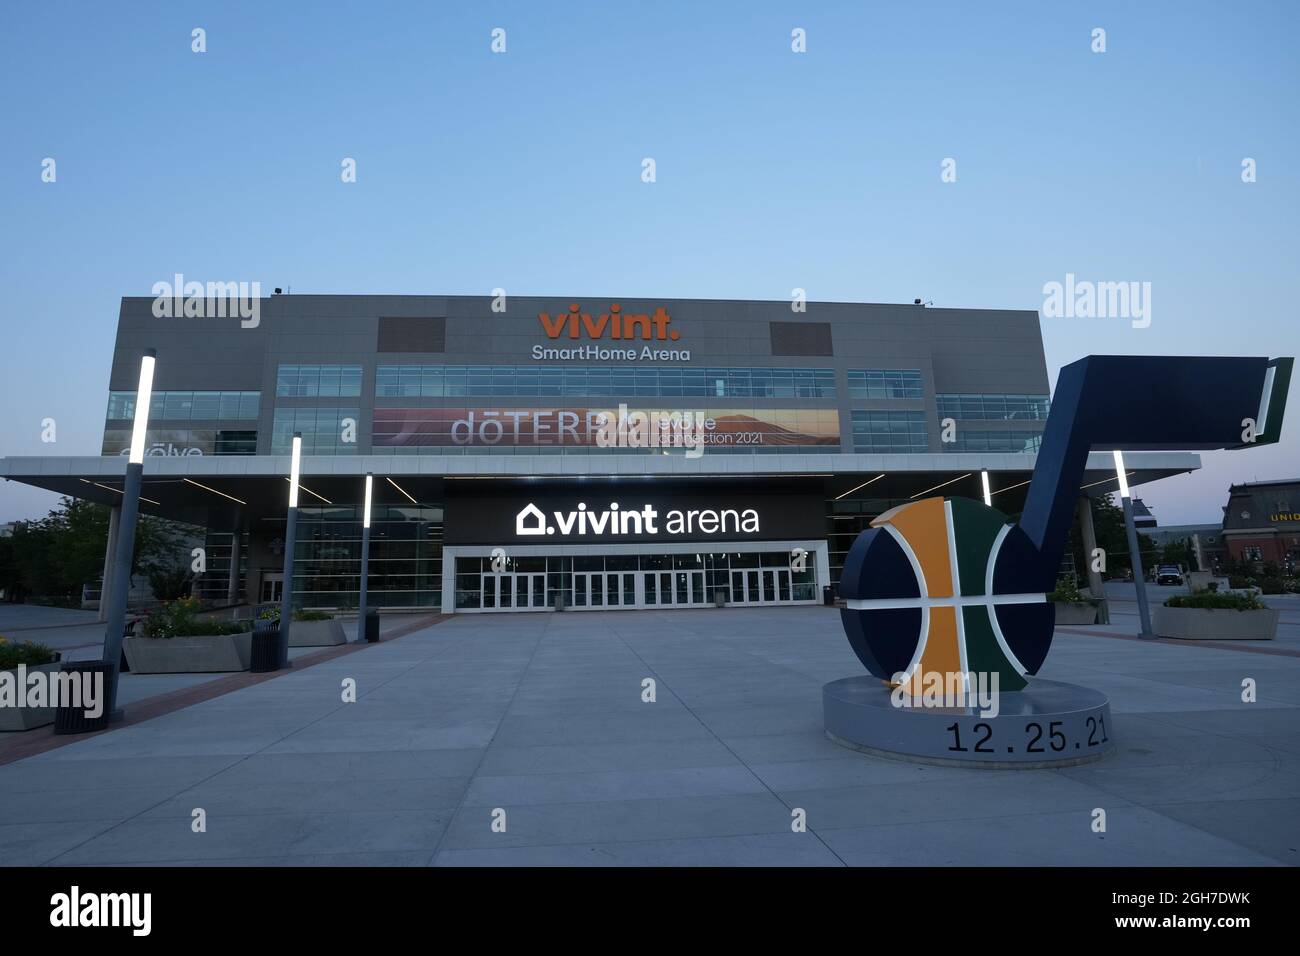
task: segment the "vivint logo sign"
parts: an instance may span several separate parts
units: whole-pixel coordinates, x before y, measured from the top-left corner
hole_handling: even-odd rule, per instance
[[[621,508],[618,503],[612,503],[603,511],[588,510],[586,503],[579,502],[576,510],[552,512],[549,516],[533,503],[529,503],[516,515],[516,532],[517,536],[574,535],[656,535],[661,533],[659,523],[660,513],[654,506],[647,504],[636,510]],[[725,533],[758,533],[760,529],[759,515],[754,509],[692,510],[671,510],[664,514],[663,533],[671,535],[698,533],[707,535]]]
[[[657,307],[653,314],[624,312],[618,303],[612,303],[608,311],[594,316],[583,311],[579,303],[572,303],[567,312],[539,313],[538,318],[543,330],[549,339],[556,340],[566,333],[569,339],[577,340],[585,334],[591,340],[645,341],[676,342],[680,337],[680,331],[668,328],[673,320],[663,307]],[[532,357],[536,360],[563,361],[584,360],[607,361],[690,361],[690,349],[641,347],[621,348],[591,344],[569,348],[548,348],[542,345],[532,346]]]
[[[663,307],[658,307],[653,315],[624,313],[617,302],[610,306],[609,312],[595,318],[590,314],[582,312],[580,304],[570,304],[568,313],[558,313],[553,317],[548,313],[539,313],[539,321],[549,338],[557,339],[567,327],[569,339],[578,339],[583,330],[590,339],[601,339],[607,335],[612,339],[677,340],[681,337],[679,331],[667,329],[672,319]]]

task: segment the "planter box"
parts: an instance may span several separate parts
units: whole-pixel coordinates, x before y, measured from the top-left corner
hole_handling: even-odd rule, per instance
[[[160,638],[131,637],[125,639],[123,646],[132,673],[142,674],[161,673],[195,673],[247,671],[251,661],[251,631],[238,634]]]
[[[1158,636],[1188,640],[1271,640],[1275,637],[1280,614],[1279,609],[1247,610],[1158,607],[1153,608],[1153,628]]]
[[[1055,626],[1090,625],[1097,623],[1098,607],[1088,603],[1064,603],[1058,602],[1054,604],[1055,610]]]
[[[341,645],[348,641],[340,621],[336,619],[318,621],[292,621],[289,628],[289,647],[311,647]]]
[[[6,707],[0,707],[0,732],[24,731],[54,723],[56,708],[52,706],[44,707]],[[38,672],[46,674],[57,673],[63,665],[58,661],[45,664],[26,667],[25,673],[29,675]],[[13,680],[17,681],[18,669],[11,669],[5,672],[13,675]],[[17,693],[22,693],[22,689],[15,687]]]

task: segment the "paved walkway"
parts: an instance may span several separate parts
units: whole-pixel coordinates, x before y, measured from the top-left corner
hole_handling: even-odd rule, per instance
[[[0,767],[0,860],[12,864],[853,864],[1267,865],[1300,860],[1300,659],[1088,636],[1061,629],[1043,676],[1095,686],[1111,695],[1118,753],[1094,765],[1054,771],[987,771],[919,766],[848,752],[822,736],[820,689],[825,681],[862,672],[842,635],[837,613],[820,607],[465,616],[145,722]],[[1258,680],[1259,703],[1240,702],[1242,678]],[[807,810],[808,833],[791,832],[791,808]],[[344,679],[357,680],[358,703],[340,701]],[[1092,812],[1107,810],[1108,832],[1092,833]],[[657,680],[657,702],[642,702],[643,679]],[[194,809],[206,810],[207,833],[190,829]],[[492,830],[497,808],[505,811],[505,833]]]

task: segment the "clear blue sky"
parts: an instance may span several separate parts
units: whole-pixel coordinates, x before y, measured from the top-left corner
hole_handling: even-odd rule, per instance
[[[1295,355],[1300,349],[1296,293],[1300,212],[1300,4],[1293,2],[921,2],[885,3],[7,3],[0,14],[0,270],[5,376],[0,455],[98,454],[118,301],[170,276],[253,281],[301,292],[486,294],[497,285],[521,294],[784,298],[801,286],[812,299],[899,302],[922,296],[940,306],[1039,309],[1044,283],[1065,278],[1152,282],[1152,326],[1136,330],[1124,319],[1042,319],[1050,371],[1088,353]],[[1279,448],[1205,454],[1205,471],[1141,489],[1163,524],[1218,520],[1229,481],[1300,476],[1300,398],[1292,398],[1289,433]],[[53,497],[11,484],[0,487],[0,520],[43,515]],[[358,183],[340,183],[341,158],[357,159]],[[507,54],[489,52],[492,28],[507,30]],[[1258,161],[1258,183],[1241,183],[1242,157]],[[208,53],[190,52],[192,28],[206,28]],[[808,53],[790,52],[792,28],[807,30]],[[39,441],[44,417],[57,419],[57,444]],[[57,183],[40,182],[42,158],[57,159]],[[957,183],[940,183],[940,162],[957,159]],[[641,183],[641,159],[657,160],[658,182]],[[1107,53],[1090,51],[1093,27],[1106,29]]]

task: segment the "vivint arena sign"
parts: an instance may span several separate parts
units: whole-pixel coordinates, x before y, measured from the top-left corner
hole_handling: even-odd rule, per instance
[[[692,541],[709,542],[810,539],[825,536],[825,499],[819,492],[808,493],[780,483],[765,491],[746,491],[732,484],[718,487],[667,486],[657,481],[645,488],[639,487],[596,497],[559,489],[538,489],[526,494],[514,489],[480,490],[481,482],[457,482],[448,490],[443,539],[445,544],[494,546],[513,543],[524,545],[643,543]]]
[[[591,340],[634,343],[646,341],[674,342],[680,339],[680,331],[670,328],[672,319],[663,307],[657,307],[653,314],[625,312],[618,303],[611,304],[607,312],[594,315],[583,311],[580,304],[572,303],[565,312],[538,314],[539,323],[549,339],[558,340],[565,336],[571,340],[580,340],[584,337]],[[532,347],[532,359],[540,361],[690,361],[690,349],[653,347],[649,345],[608,347],[601,344],[591,344],[552,348],[539,344]]]
[[[660,535],[660,512],[651,504],[642,505],[639,509],[622,508],[615,501],[602,510],[589,509],[584,502],[579,502],[576,509],[546,513],[530,501],[515,517],[515,534],[520,537],[553,535],[558,533],[564,536],[601,536]],[[755,509],[705,509],[673,510],[664,513],[663,533],[670,535],[756,534],[760,532],[760,518]]]

